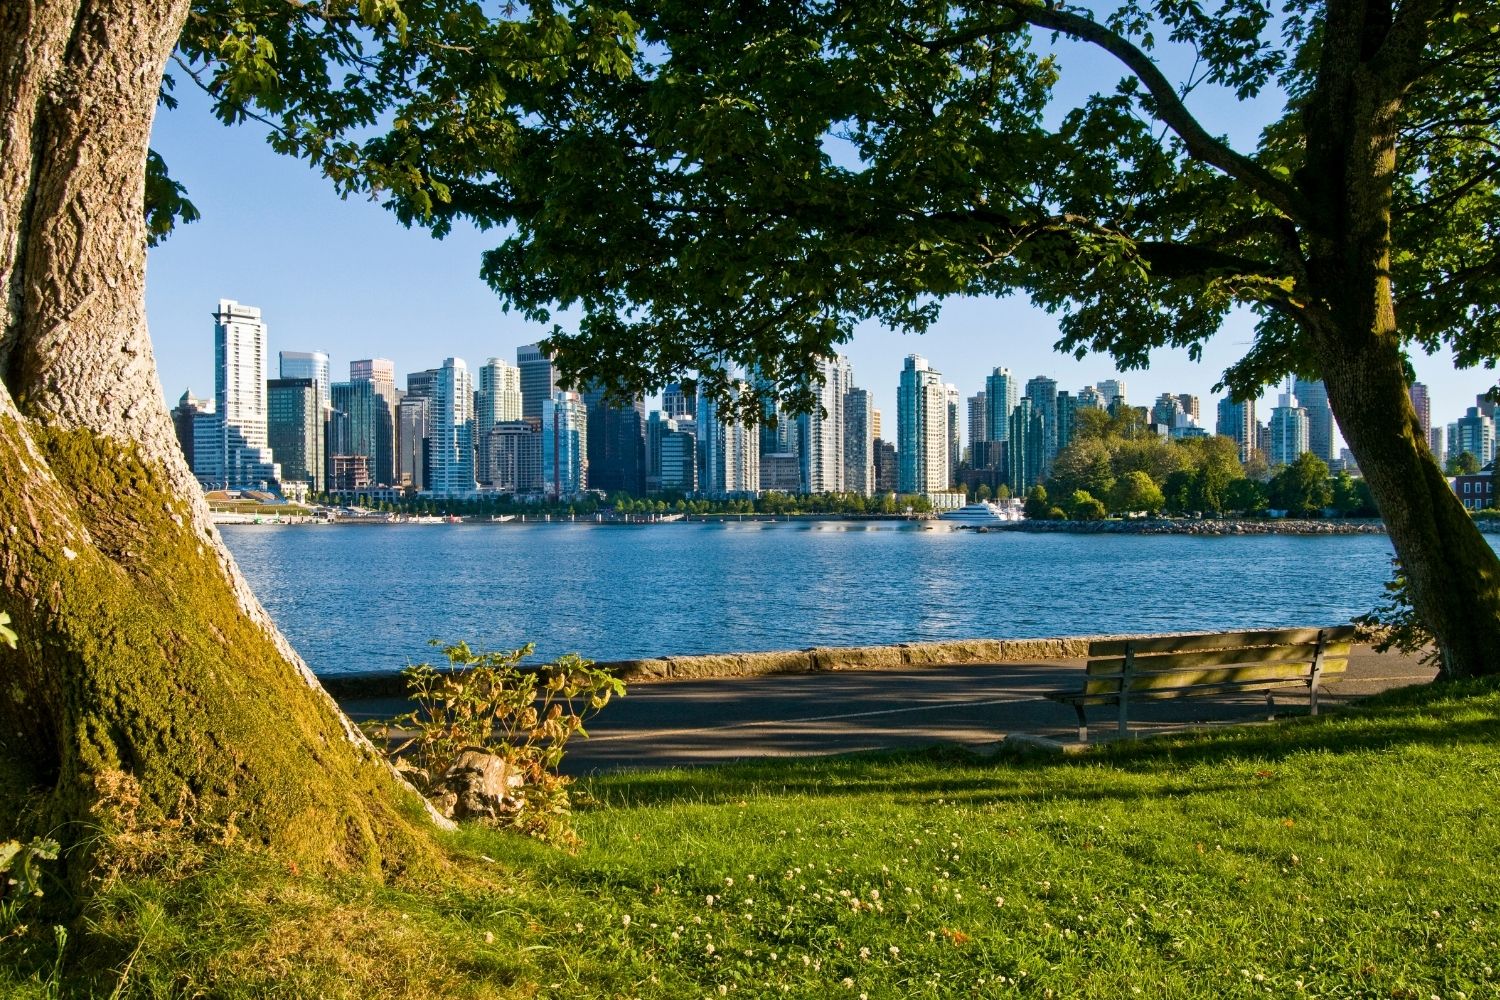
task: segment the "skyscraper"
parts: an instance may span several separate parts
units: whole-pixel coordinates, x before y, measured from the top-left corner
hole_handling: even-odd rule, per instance
[[[1248,461],[1256,443],[1255,439],[1257,423],[1254,398],[1239,403],[1230,396],[1224,396],[1218,403],[1217,410],[1216,433],[1222,436],[1230,438],[1237,443],[1240,462]]]
[[[802,464],[804,489],[810,493],[841,492],[845,491],[845,419],[844,408],[845,394],[853,387],[852,368],[847,358],[841,355],[819,361],[819,369],[823,377],[822,385],[817,388],[817,403],[812,411],[798,417],[799,437],[798,446]]]
[[[332,388],[332,403],[334,410],[345,415],[347,423],[333,443],[336,455],[360,454],[366,456],[369,475],[374,485],[392,485],[395,481],[395,469],[397,392],[393,383],[361,379],[354,381],[334,384]]]
[[[1294,462],[1305,452],[1309,451],[1309,424],[1307,412],[1300,404],[1295,392],[1280,393],[1278,406],[1274,408],[1270,417],[1268,460],[1272,467],[1288,465]]]
[[[178,404],[170,413],[175,433],[184,456],[190,469],[194,468],[195,421],[200,414],[204,415],[213,413],[213,402],[196,399],[188,389],[181,396]]]
[[[1008,484],[1015,495],[1022,496],[1033,486],[1044,480],[1047,475],[1046,447],[1048,439],[1045,423],[1045,415],[1036,407],[1034,398],[1029,394],[1020,399],[1012,412],[1006,447]]]
[[[478,369],[475,408],[476,478],[482,485],[491,485],[493,477],[489,462],[491,452],[486,443],[488,434],[498,423],[522,420],[521,372],[518,367],[510,365],[499,358],[491,357]]]
[[[282,378],[270,380],[267,385],[268,407],[268,443],[281,467],[283,481],[303,483],[320,491],[326,484],[325,467],[324,415],[320,404],[318,384],[312,378]]]
[[[681,382],[671,382],[664,387],[662,395],[662,411],[665,417],[674,419],[687,418],[692,419],[696,410],[696,399],[693,393],[686,390]]]
[[[985,396],[985,431],[984,440],[988,442],[1003,442],[1008,439],[1011,414],[1019,399],[1019,384],[1009,369],[997,367],[986,379]]]
[[[926,493],[944,490],[949,484],[947,426],[947,396],[940,373],[930,368],[925,358],[913,354],[906,357],[898,388],[897,442],[898,488],[903,493]]]
[[[1324,382],[1317,380],[1306,380],[1296,377],[1291,390],[1307,413],[1308,429],[1308,450],[1327,463],[1338,456],[1334,444],[1334,422]]]
[[[522,402],[522,417],[541,418],[544,404],[557,389],[557,370],[552,361],[552,356],[541,351],[537,344],[521,346],[517,352],[517,365],[520,371]]]
[[[1169,430],[1176,425],[1178,414],[1183,412],[1179,397],[1171,393],[1162,393],[1156,400],[1151,409],[1151,418],[1150,422],[1158,427],[1164,427]]]
[[[1059,452],[1068,447],[1072,440],[1074,432],[1074,418],[1077,407],[1077,399],[1065,390],[1059,390],[1056,397],[1056,419],[1057,423],[1056,446]]]
[[[513,494],[535,494],[543,491],[542,460],[542,435],[533,422],[524,420],[501,421],[489,430],[483,441],[491,474],[491,486],[500,491]]]
[[[393,361],[382,358],[369,359],[350,361],[350,381],[366,380],[394,388],[395,382]]]
[[[398,403],[397,415],[397,439],[395,451],[395,480],[397,484],[421,490],[425,489],[426,479],[425,469],[431,416],[431,401],[429,397],[409,394]]]
[[[1096,389],[1104,399],[1106,409],[1119,405],[1127,405],[1126,384],[1125,379],[1108,379],[1096,382]]]
[[[1481,468],[1495,460],[1495,422],[1477,406],[1468,408],[1464,416],[1460,417],[1452,427],[1451,438],[1448,446],[1450,454],[1457,455],[1467,452],[1477,458]]]
[[[1034,413],[1042,422],[1042,438],[1041,464],[1036,474],[1038,479],[1045,480],[1050,477],[1053,461],[1059,448],[1058,439],[1057,381],[1044,376],[1036,376],[1026,383],[1025,396],[1031,399]]]
[[[1429,434],[1432,428],[1431,419],[1431,406],[1428,388],[1424,383],[1414,382],[1409,386],[1409,394],[1411,402],[1416,412],[1424,436]]]
[[[1196,422],[1201,420],[1201,412],[1200,401],[1197,395],[1184,393],[1177,396],[1178,401],[1182,411]]]
[[[215,368],[216,414],[212,425],[216,432],[211,455],[199,455],[201,441],[195,440],[195,460],[218,481],[204,484],[233,489],[273,487],[282,477],[269,447],[267,431],[266,360],[266,328],[259,309],[221,298],[215,313]]]
[[[760,492],[760,440],[757,431],[734,418],[724,419],[716,400],[701,392],[697,397],[696,436],[698,491],[713,496]],[[669,470],[667,466],[677,463],[677,458],[668,458],[664,451],[663,464],[664,489]]]
[[[969,443],[967,454],[970,465],[975,468],[984,468],[983,445],[987,439],[985,405],[986,393],[982,390],[968,397],[968,425]]]
[[[587,411],[587,452],[589,488],[612,493],[623,491],[637,497],[644,493],[646,467],[644,434],[645,426],[644,400],[637,398],[625,405],[609,400],[600,386],[591,386],[583,391],[582,398]]]
[[[473,386],[471,374],[462,358],[447,358],[439,369],[433,382],[430,400],[430,423],[427,472],[427,488],[430,493],[442,497],[463,497],[475,492],[473,429]]]
[[[843,449],[845,462],[844,491],[865,496],[873,494],[875,484],[873,448],[874,442],[871,432],[873,410],[870,393],[864,389],[852,388],[845,394],[844,405],[845,432]]]
[[[962,425],[961,414],[962,397],[954,384],[948,383],[944,387],[947,417],[948,459],[948,481],[950,485],[958,480],[958,470],[962,460],[961,429]]]
[[[587,412],[579,393],[555,389],[549,398],[543,402],[541,430],[542,438],[542,475],[544,492],[551,498],[562,499],[576,495],[589,488],[587,451]]]

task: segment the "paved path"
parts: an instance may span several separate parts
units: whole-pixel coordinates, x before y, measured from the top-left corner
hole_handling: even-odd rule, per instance
[[[637,684],[589,725],[591,737],[571,744],[565,770],[577,774],[625,768],[689,766],[749,757],[828,754],[942,743],[989,745],[1010,732],[1028,732],[1070,741],[1077,736],[1073,708],[1046,700],[1043,693],[1078,687],[1083,664],[1080,659],[1023,663],[821,673]],[[1144,704],[1132,709],[1132,728],[1143,733],[1183,726],[1256,721],[1267,717],[1264,695],[1240,695],[1219,699],[1197,698]],[[1367,647],[1357,647],[1344,677],[1326,687],[1321,703],[1330,706],[1392,687],[1430,681],[1434,672],[1397,653],[1378,655]],[[390,716],[404,709],[399,700],[346,700],[343,707],[356,719]],[[1091,736],[1112,737],[1115,724],[1107,706],[1090,712]],[[1307,703],[1293,688],[1277,693],[1278,703],[1289,708]]]

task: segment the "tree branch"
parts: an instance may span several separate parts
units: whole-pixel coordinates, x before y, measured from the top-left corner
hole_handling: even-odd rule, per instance
[[[1259,195],[1289,217],[1300,222],[1307,222],[1311,217],[1294,187],[1275,176],[1263,166],[1209,134],[1187,109],[1171,83],[1147,54],[1123,36],[1096,21],[1075,13],[1013,0],[1001,0],[1005,8],[1034,26],[1048,29],[1103,48],[1125,64],[1145,86],[1155,103],[1156,114],[1181,139],[1192,156],[1245,183]]]

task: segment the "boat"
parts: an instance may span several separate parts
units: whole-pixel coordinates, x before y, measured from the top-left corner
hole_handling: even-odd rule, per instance
[[[954,510],[944,511],[939,514],[939,519],[961,526],[983,527],[1025,520],[1021,502],[1014,500],[1010,500],[999,504],[988,501],[976,501]]]

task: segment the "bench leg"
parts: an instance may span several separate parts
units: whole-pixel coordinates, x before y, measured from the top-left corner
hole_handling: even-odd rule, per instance
[[[1087,743],[1088,737],[1086,718],[1084,706],[1076,703],[1074,705],[1078,720],[1078,738],[1081,743]]]
[[[1266,700],[1268,716],[1268,721],[1274,721],[1275,717],[1275,706],[1273,693],[1269,689],[1266,693]]]

